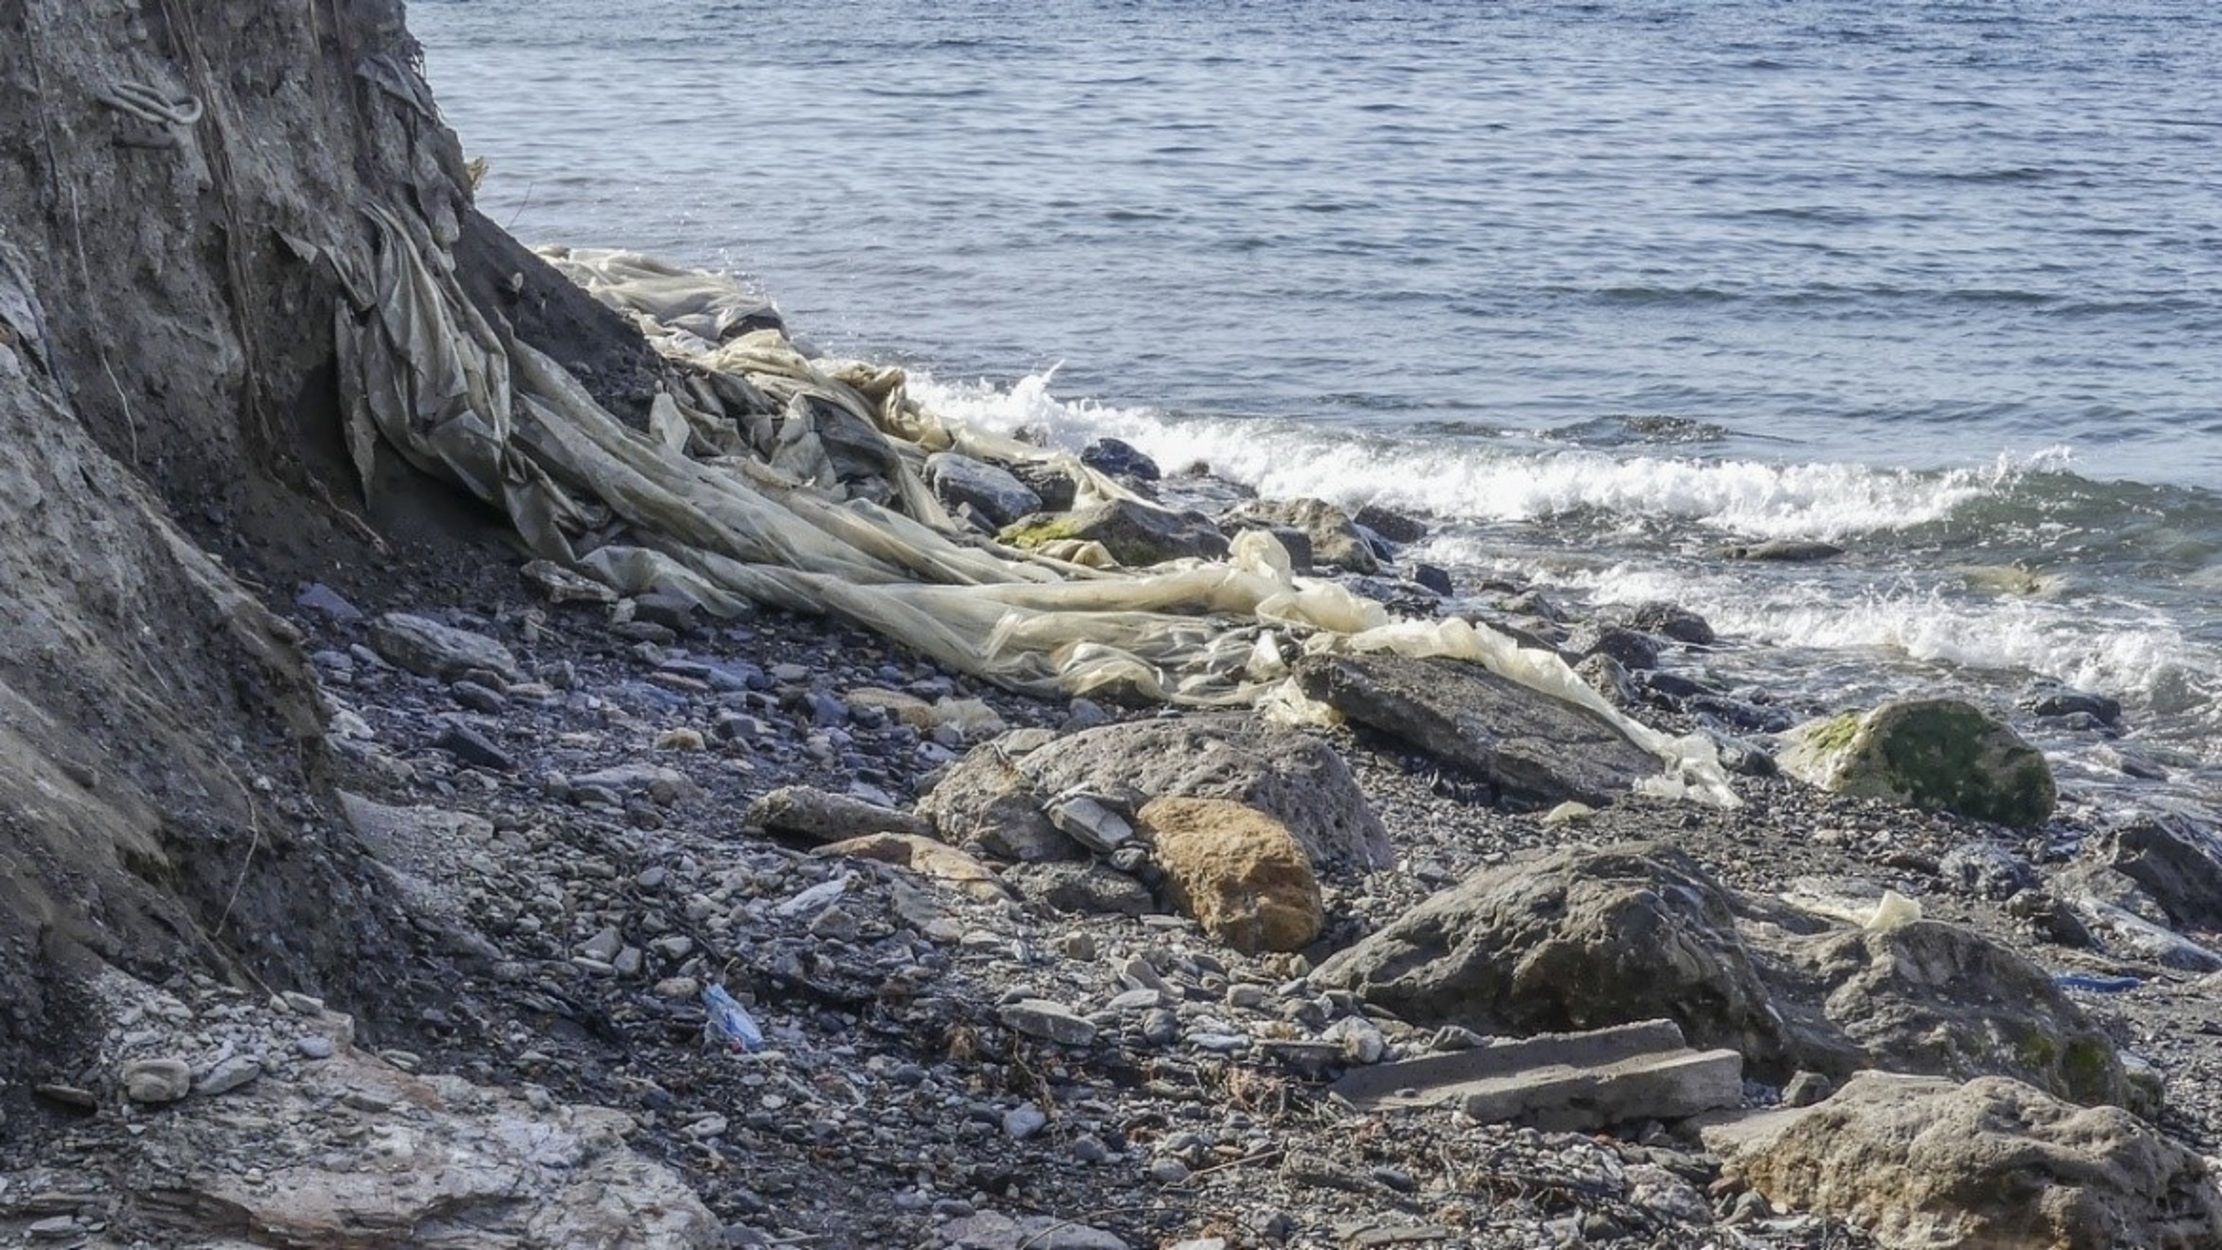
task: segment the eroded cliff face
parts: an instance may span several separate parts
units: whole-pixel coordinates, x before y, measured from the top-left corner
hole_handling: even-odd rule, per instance
[[[71,1023],[72,985],[101,960],[153,977],[186,968],[325,991],[344,1002],[377,993],[405,962],[399,913],[319,797],[322,715],[290,626],[266,613],[241,578],[277,594],[309,571],[391,557],[381,533],[427,550],[459,541],[453,497],[387,457],[392,481],[369,511],[342,448],[334,370],[334,318],[360,314],[371,210],[408,214],[460,253],[471,292],[601,382],[608,403],[646,402],[647,353],[635,335],[472,212],[466,162],[423,85],[399,0],[0,0],[0,441],[0,824],[0,1074],[37,1076],[67,1052],[48,1043]]]

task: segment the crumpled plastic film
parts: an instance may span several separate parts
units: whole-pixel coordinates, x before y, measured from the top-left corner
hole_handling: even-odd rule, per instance
[[[595,298],[633,319],[685,384],[653,401],[645,434],[616,419],[556,362],[487,322],[454,280],[447,255],[422,224],[373,208],[369,298],[346,301],[335,315],[349,446],[368,491],[379,446],[503,509],[532,553],[628,594],[665,590],[726,616],[760,605],[837,616],[896,640],[951,667],[1039,695],[1101,693],[1199,706],[1260,705],[1317,721],[1322,710],[1291,694],[1286,661],[1298,649],[1392,649],[1406,654],[1458,656],[1601,713],[1670,766],[1648,789],[1733,804],[1717,761],[1702,741],[1668,738],[1622,716],[1556,659],[1464,622],[1390,625],[1385,608],[1332,582],[1294,576],[1286,550],[1264,530],[1236,535],[1226,561],[1180,560],[1147,569],[1120,568],[1096,542],[1031,553],[999,545],[957,524],[923,481],[925,456],[949,449],[990,461],[1043,463],[1074,480],[1077,506],[1137,496],[1068,454],[947,422],[909,397],[902,370],[871,363],[809,359],[775,327],[767,306],[733,282],[624,252],[557,249],[542,254]],[[350,259],[325,250],[344,273]]]

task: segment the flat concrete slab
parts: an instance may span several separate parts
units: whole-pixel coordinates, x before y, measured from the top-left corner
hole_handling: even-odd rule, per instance
[[[1687,1045],[1679,1026],[1668,1020],[1654,1020],[1577,1033],[1547,1034],[1521,1039],[1501,1039],[1482,1046],[1394,1063],[1354,1069],[1334,1084],[1332,1091],[1364,1109],[1433,1105],[1457,1100],[1471,1086],[1524,1071],[1548,1067],[1582,1068],[1609,1065],[1636,1056],[1682,1050]]]
[[[1452,1104],[1477,1121],[1517,1122],[1559,1131],[1583,1131],[1636,1120],[1676,1120],[1742,1105],[1742,1058],[1733,1050],[1694,1051],[1686,1046],[1678,1025],[1662,1019],[1573,1034],[1543,1035],[1387,1065],[1353,1070],[1332,1088],[1362,1110]]]

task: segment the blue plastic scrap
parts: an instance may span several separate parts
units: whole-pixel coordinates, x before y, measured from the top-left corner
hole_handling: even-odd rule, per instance
[[[759,1027],[742,1005],[720,986],[713,984],[704,989],[702,997],[708,1012],[705,1028],[705,1040],[714,1043],[722,1043],[730,1049],[748,1053],[764,1050],[765,1040]]]
[[[2102,993],[2120,993],[2140,987],[2144,982],[2141,978],[2130,976],[2101,976],[2077,973],[2054,974],[2053,980],[2056,986],[2065,989],[2074,989]]]

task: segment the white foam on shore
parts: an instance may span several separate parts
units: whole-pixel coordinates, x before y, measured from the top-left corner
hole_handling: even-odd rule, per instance
[[[1053,370],[1001,387],[983,383],[943,384],[924,374],[912,375],[912,393],[942,415],[1008,434],[1027,425],[1044,427],[1057,444],[1077,448],[1095,437],[1112,436],[1133,443],[1169,469],[1203,461],[1216,473],[1276,497],[1315,496],[1349,507],[1375,503],[1469,521],[1518,521],[1592,510],[1620,516],[1632,524],[1654,519],[1680,520],[1748,537],[1833,539],[1942,521],[1963,504],[2011,485],[2022,473],[2064,465],[2064,448],[1974,468],[1925,473],[1837,463],[1788,464],[1649,456],[1620,457],[1585,449],[1509,450],[1468,440],[1400,441],[1272,419],[1181,419],[1148,410],[1063,400],[1050,393]]]
[[[2161,715],[2210,712],[2222,696],[2222,655],[2129,603],[1983,597],[1905,578],[1852,593],[1816,579],[1737,577],[1650,566],[1621,565],[1593,572],[1522,570],[1548,582],[1574,589],[1599,604],[1630,604],[1666,599],[1701,613],[1724,635],[1774,646],[1821,650],[1875,649],[1920,661],[2042,676],[2082,689],[2109,694]],[[1452,537],[1430,546],[1432,557],[1456,563],[1488,563],[1481,547]]]

